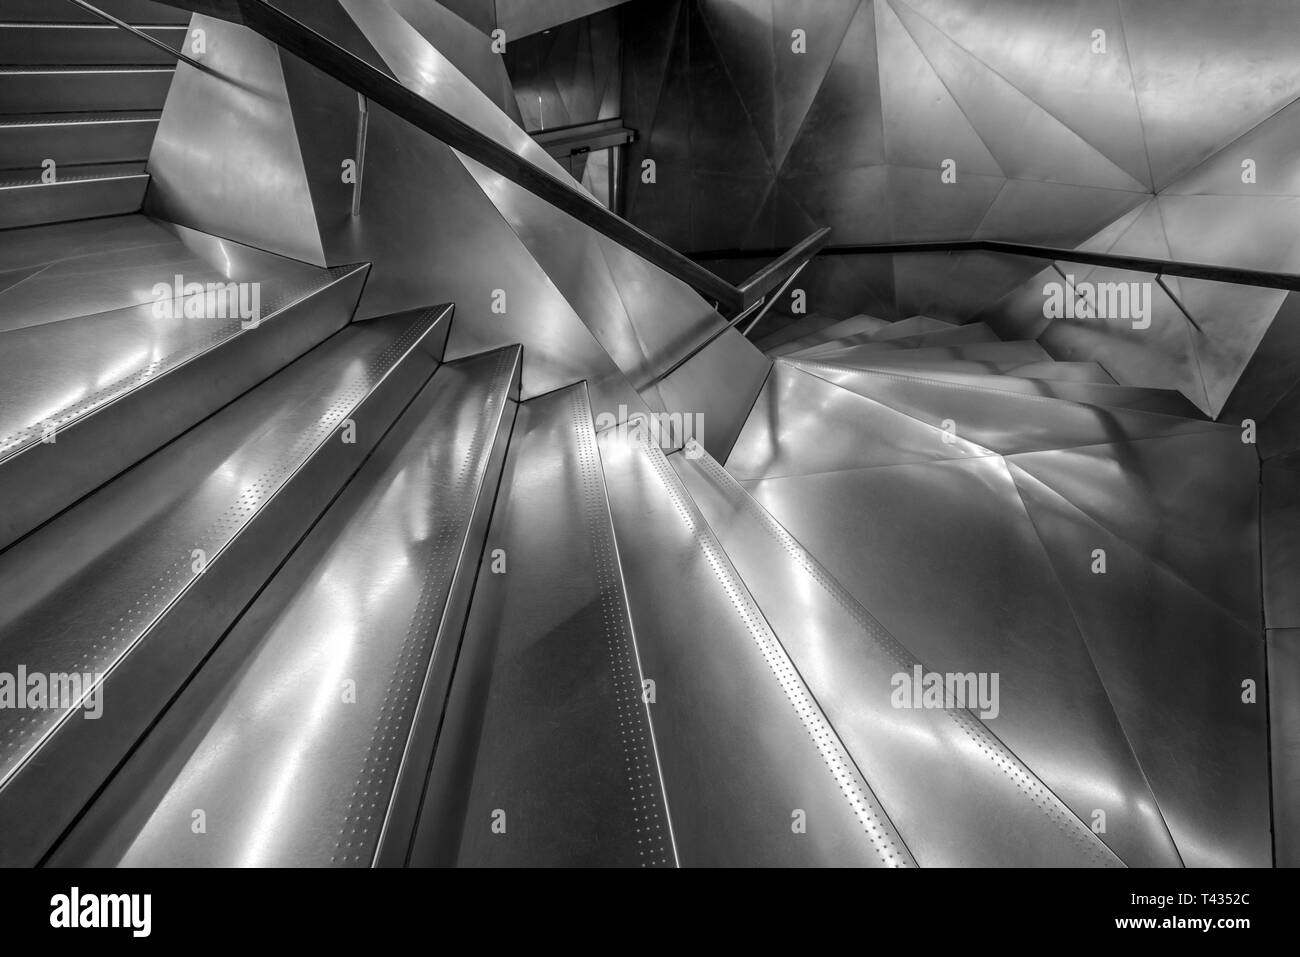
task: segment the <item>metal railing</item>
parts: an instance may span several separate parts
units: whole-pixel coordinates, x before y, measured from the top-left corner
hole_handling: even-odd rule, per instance
[[[448,111],[404,86],[398,79],[326,37],[278,7],[263,0],[163,0],[170,5],[239,22],[382,107],[633,252],[694,288],[731,318],[745,313],[790,276],[774,263],[738,287],[615,214],[596,201]],[[820,232],[780,256],[784,259],[812,241]]]

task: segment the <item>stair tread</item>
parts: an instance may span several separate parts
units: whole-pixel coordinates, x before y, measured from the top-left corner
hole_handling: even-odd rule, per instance
[[[819,865],[903,867],[915,862],[829,721],[799,675],[662,450],[629,432],[613,428],[600,432],[601,457],[608,480],[611,508],[644,675],[654,680],[656,701],[651,707],[659,756],[680,860],[684,866],[800,866]],[[792,808],[804,809],[809,821],[818,821],[819,839],[811,842],[788,826]]]
[[[61,721],[62,711],[0,711],[0,821],[6,834],[25,833],[0,847],[0,861],[42,853],[145,729],[368,453],[399,412],[433,372],[440,350],[424,346],[430,336],[445,335],[446,309],[352,325],[0,555],[0,642],[5,660],[25,662],[32,673],[90,673],[111,705],[98,721]],[[354,423],[354,442],[340,440],[346,422]],[[33,801],[43,808],[38,827],[33,824]],[[35,762],[26,759],[38,752],[59,756]]]
[[[1109,857],[1088,830],[992,732],[971,710],[897,709],[888,697],[865,689],[889,687],[895,674],[910,675],[921,662],[891,634],[721,466],[697,449],[695,458],[679,453],[668,456],[815,697],[822,703],[886,810],[897,809],[901,835],[921,866],[1073,866],[1094,864]],[[1023,846],[1007,839],[1008,833],[1025,837]],[[916,748],[914,741],[933,742],[933,747]],[[972,737],[981,742],[979,749],[966,746]]]
[[[179,227],[146,232],[114,231],[112,220],[97,228],[25,230],[14,238],[42,246],[42,239],[86,242],[153,238],[171,241],[113,251],[101,248],[94,254],[52,263],[0,293],[4,319],[0,333],[0,494],[15,503],[0,515],[0,549],[336,332],[351,319],[368,269],[362,265],[321,269]],[[238,300],[207,301],[208,283],[255,283],[260,300],[256,323],[245,324]],[[139,302],[161,277],[172,297],[176,275],[203,287],[204,294]],[[252,289],[235,287],[246,305],[252,305]],[[203,307],[186,316],[186,305]]]
[[[641,683],[585,385],[580,383],[521,404],[488,537],[490,549],[500,549],[505,570],[493,571],[494,557],[485,555],[475,590],[412,858],[414,864],[671,866],[675,863]],[[505,809],[509,840],[492,832],[496,809]]]
[[[471,528],[475,515],[489,511],[514,410],[521,352],[512,346],[440,367],[351,481],[151,734],[73,840],[78,861],[107,866],[290,866],[367,865],[374,860],[401,764],[422,786],[428,755],[403,758],[415,724],[425,673],[440,644],[459,642],[461,622],[443,619],[456,588],[473,584],[484,534]],[[190,844],[174,839],[177,820],[186,819],[199,791],[207,813],[228,823],[212,839]],[[167,759],[171,744],[203,713],[215,715],[179,761]],[[355,703],[320,707],[321,688],[335,688],[342,673],[359,688]],[[131,781],[159,766],[169,768],[161,787],[138,789]],[[287,786],[296,796],[292,816],[281,816],[277,797]],[[275,841],[258,844],[257,834],[275,831]]]

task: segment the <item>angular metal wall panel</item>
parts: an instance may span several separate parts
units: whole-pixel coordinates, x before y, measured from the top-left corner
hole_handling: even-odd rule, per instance
[[[143,207],[148,214],[317,265],[327,265],[319,227],[313,215],[303,152],[293,133],[295,116],[286,92],[278,48],[248,28],[197,15],[193,28],[205,31],[208,48],[202,59],[214,72],[206,73],[179,63],[147,165],[152,178]],[[346,155],[330,158],[335,170]]]
[[[1300,95],[1300,61],[1294,54],[1300,43],[1300,19],[1291,0],[1119,0],[1155,186],[1160,189]]]
[[[981,3],[954,3],[949,0],[901,0],[949,36],[955,42],[1075,132],[1145,187],[1152,185],[1119,8],[1113,0],[1054,0],[1050,4],[1029,0],[993,0]],[[1096,30],[1104,30],[1105,52],[1094,51]]]

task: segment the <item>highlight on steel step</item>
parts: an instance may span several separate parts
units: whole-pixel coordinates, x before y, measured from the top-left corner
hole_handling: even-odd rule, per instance
[[[0,867],[1268,868],[1300,865],[1300,18],[1292,0],[0,0]]]

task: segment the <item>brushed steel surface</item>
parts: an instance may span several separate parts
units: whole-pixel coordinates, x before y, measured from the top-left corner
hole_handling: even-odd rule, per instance
[[[873,345],[820,348],[810,357],[818,361],[857,366],[909,366],[940,361],[961,360],[1027,363],[1050,358],[1049,354],[1036,341],[994,341],[952,346],[934,346],[922,348],[885,351],[873,349]]]
[[[28,864],[45,852],[215,643],[431,374],[442,351],[449,306],[364,325],[352,325],[268,382],[0,555],[4,617],[0,625],[0,662],[8,673],[23,665],[32,673],[91,672],[103,698],[103,716],[86,721],[68,709],[4,710],[0,792],[0,862]]]
[[[518,375],[519,349],[507,349],[441,367],[174,705],[85,822],[60,851],[55,863],[138,866],[367,866],[374,860],[401,767],[421,787],[430,754],[407,750],[426,672],[436,644],[459,641],[463,622],[445,617],[455,578],[477,568],[483,542],[469,537],[475,510],[490,510],[497,477],[488,470],[499,434],[509,432],[515,412],[510,390]],[[211,823],[206,834],[193,835],[190,826],[192,808],[203,806]],[[354,701],[344,696],[344,683],[353,682]]]
[[[40,169],[43,160],[52,158],[61,165],[142,162],[147,158],[159,117],[156,111],[116,111],[111,113],[27,114],[17,117],[0,118],[0,169]]]
[[[768,350],[769,355],[774,357],[796,352],[844,337],[880,331],[888,324],[885,320],[866,315],[862,315],[840,320],[830,325]]]
[[[254,329],[241,329],[241,319],[159,319],[149,306],[139,306],[0,333],[4,347],[0,368],[5,384],[5,417],[0,422],[0,495],[14,503],[0,520],[0,547],[4,547],[134,463],[145,457],[342,328],[351,319],[366,276],[366,266],[321,270],[306,283],[269,288],[265,321]]]
[[[0,67],[0,111],[7,114],[30,112],[60,112],[94,110],[154,110],[162,108],[175,70],[174,65],[159,65],[153,66],[100,66],[29,68]]]
[[[1125,442],[1209,432],[1222,436],[1226,427],[1200,419],[1187,420],[1171,416],[1080,404],[1044,396],[1019,394],[979,386],[882,371],[852,370],[800,361],[799,368],[936,428],[945,421],[952,422],[951,431],[962,439],[1001,455]]]
[[[639,640],[629,621],[619,561],[585,387],[580,384],[524,403],[519,413],[479,575],[411,859],[413,864],[674,866],[676,859],[657,766],[649,712],[642,702]],[[505,561],[504,571],[492,571],[496,560]]]
[[[952,328],[952,324],[947,322],[922,315],[914,315],[907,318],[894,322],[883,328],[876,330],[867,330],[870,334],[870,341],[887,341],[891,339],[942,331]]]
[[[1094,663],[1184,862],[1188,867],[1267,866],[1271,860],[1267,714],[1264,687],[1264,646],[1258,631],[1258,607],[1253,621],[1241,623],[1167,569],[1166,555],[1132,549],[1122,527],[1116,535],[1086,518],[1063,497],[1021,471],[1018,457],[1010,460],[1018,489],[1063,586]],[[1217,498],[1201,496],[1196,521],[1218,520]],[[1090,557],[1094,548],[1107,550],[1107,574],[1092,575]],[[1251,679],[1259,689],[1258,703],[1244,703],[1242,682]],[[1229,576],[1237,570],[1230,550],[1217,560],[1219,572]],[[1204,471],[1214,465],[1189,466],[1189,459],[1170,451],[1177,468]],[[1150,497],[1161,498],[1172,494],[1166,483]]]
[[[1300,475],[1289,462],[1269,460],[1263,463],[1261,470],[1261,572],[1263,584],[1264,621],[1267,629],[1300,628],[1300,594],[1295,586],[1300,567]]]
[[[386,0],[425,40],[445,54],[456,67],[518,125],[524,125],[503,57],[494,51],[491,43],[484,41],[482,32],[438,3],[430,3],[423,0]]]
[[[88,12],[62,0],[56,4],[46,0],[3,0],[0,4],[0,21],[23,22],[101,23],[104,22]],[[95,0],[94,6],[134,25],[159,24],[188,24],[191,15],[188,11],[149,0]]]
[[[984,323],[975,322],[933,332],[902,336],[894,336],[878,339],[870,332],[843,336],[826,345],[827,350],[859,346],[858,354],[866,354],[870,351],[886,352],[897,349],[914,349],[923,347],[1000,341],[998,336]],[[817,354],[814,347],[792,354],[796,358],[813,358]]]
[[[148,64],[172,65],[176,58],[118,27],[100,22],[72,24],[50,23],[0,23],[0,61],[8,65],[43,65],[76,63],[141,65]],[[178,51],[186,36],[186,26],[177,24],[144,27],[142,32]]]
[[[1260,583],[1258,518],[1259,463],[1252,447],[1241,442],[1241,429],[1225,425],[1209,431],[1167,436],[1156,440],[1079,447],[1063,453],[1050,452],[1018,454],[1010,460],[1148,556],[1162,564],[1246,626],[1257,629],[1260,622]]]
[[[678,856],[683,866],[913,866],[916,861],[881,806],[866,777],[872,771],[857,764],[768,623],[693,500],[658,446],[611,428],[600,433],[600,455],[608,481],[611,509],[643,675],[654,682],[654,702],[650,705],[663,784],[671,812]],[[806,817],[806,833],[794,826],[800,810]]]
[[[265,302],[272,302],[282,286],[306,287],[326,281],[323,270],[222,238],[138,215],[28,228],[0,234],[0,269],[32,270],[22,282],[0,290],[0,332],[154,303],[156,282],[174,286],[175,275],[182,275],[186,283],[265,282]]]
[[[996,738],[997,718],[982,721],[969,710],[899,709],[890,704],[891,679],[898,674],[911,675],[919,662],[715,461],[695,450],[696,458],[677,453],[669,457],[799,672],[832,721],[921,866],[1114,866],[1120,863],[1102,842]],[[1119,828],[1141,828],[1147,825],[1130,808]]]
[[[64,178],[48,185],[39,181],[39,174],[23,174],[22,181],[0,184],[0,199],[4,200],[0,213],[0,229],[11,229],[35,225],[95,217],[112,216],[139,212],[149,180],[138,164],[121,164],[121,168],[96,168],[94,173],[65,173]]]
[[[1300,867],[1300,679],[1300,629],[1269,629],[1267,636],[1269,679],[1269,702],[1271,721],[1271,770],[1273,786],[1273,821],[1275,864],[1281,867]]]
[[[1145,2],[1121,0],[1119,4],[1155,187],[1161,189],[1206,157],[1233,140],[1300,94],[1300,65],[1293,55],[1300,36],[1300,23],[1289,0],[1255,0],[1225,5],[1211,0]]]
[[[1068,597],[1056,579],[1002,457],[984,456],[931,464],[909,464],[742,482],[755,498],[911,652],[937,672],[999,675],[1000,705],[995,727],[998,736],[1080,819],[1091,822],[1096,808],[1112,816],[1123,806],[1130,826],[1100,836],[1122,860],[1149,865],[1170,862],[1171,844],[1158,825],[1159,810],[1072,616]]]
[[[994,454],[959,437],[950,443],[943,441],[939,424],[926,424],[829,382],[783,360],[776,363],[726,462],[729,472],[743,480],[919,462]]]
[[[1201,412],[1179,393],[1168,390],[1145,389],[1106,383],[1055,381],[1044,379],[1030,379],[1009,375],[980,375],[951,372],[935,366],[919,371],[908,370],[905,375],[983,390],[991,390],[1025,396],[1042,396],[1106,408],[1125,409],[1179,417],[1183,419],[1205,419]],[[868,378],[875,375],[899,375],[903,373],[887,373],[882,370],[855,370],[840,366],[821,365],[817,370],[818,375],[854,391],[861,391],[853,385],[858,376]],[[809,365],[801,356],[793,355],[790,360]],[[1018,427],[1018,423],[1008,423],[1009,428]]]
[[[245,27],[197,14],[191,26],[205,32],[208,51],[200,56],[210,73],[183,64],[178,65],[148,163],[152,179],[144,210],[151,215],[319,266],[327,264],[304,165],[304,153],[320,145],[303,148],[295,132],[297,113],[286,92],[280,51],[271,43]],[[340,165],[353,149],[327,156],[336,181],[340,180]],[[192,54],[192,40],[186,40],[186,52]],[[330,121],[338,125],[338,113]]]
[[[946,3],[941,0],[903,0],[970,53],[1083,138],[1144,186],[1152,186],[1141,121],[1126,44],[1120,5],[1097,0],[1059,0],[1047,5],[1027,0],[995,0],[985,3]],[[1095,29],[1105,30],[1110,56],[1097,55],[1090,47]],[[1168,16],[1177,17],[1177,9],[1170,7]]]

